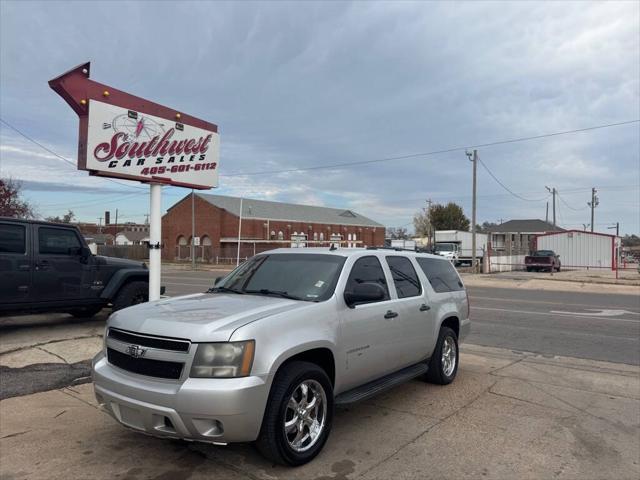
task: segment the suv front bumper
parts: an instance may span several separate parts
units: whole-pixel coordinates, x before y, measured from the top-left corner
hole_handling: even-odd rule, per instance
[[[124,371],[108,363],[102,351],[93,359],[92,374],[96,398],[101,407],[123,425],[132,429],[155,436],[224,444],[234,442],[254,441],[259,433],[269,391],[268,377],[253,376],[241,378],[218,379],[190,378],[180,382],[152,378]]]

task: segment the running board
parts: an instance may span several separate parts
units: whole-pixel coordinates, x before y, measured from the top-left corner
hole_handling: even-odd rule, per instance
[[[428,363],[419,363],[393,373],[370,382],[361,386],[337,395],[334,400],[334,404],[338,406],[346,405],[368,399],[386,390],[413,379],[428,372]]]

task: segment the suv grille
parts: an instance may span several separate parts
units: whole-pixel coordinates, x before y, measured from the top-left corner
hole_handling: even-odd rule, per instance
[[[107,348],[107,357],[109,362],[117,367],[138,374],[160,378],[171,379],[179,379],[181,375],[184,363],[148,359],[144,358],[136,358],[120,352],[111,348]]]
[[[168,338],[153,336],[147,336],[113,328],[109,328],[108,337],[127,343],[159,349],[183,352],[188,352],[190,344],[188,340]]]

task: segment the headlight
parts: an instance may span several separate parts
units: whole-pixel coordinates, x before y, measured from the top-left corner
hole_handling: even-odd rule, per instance
[[[190,373],[190,377],[201,378],[228,378],[249,376],[254,356],[255,344],[254,340],[240,342],[212,343],[203,343],[198,345]]]

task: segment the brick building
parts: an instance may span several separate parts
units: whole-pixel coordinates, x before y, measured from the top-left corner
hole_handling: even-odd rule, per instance
[[[274,248],[296,246],[328,246],[332,243],[339,243],[344,247],[380,246],[384,244],[385,229],[383,225],[350,210],[249,199],[242,199],[241,257],[245,257]],[[237,253],[241,198],[197,193],[193,197],[195,216],[195,236],[201,245],[196,246],[196,258],[206,261],[235,258]],[[190,258],[190,250],[192,226],[192,197],[191,193],[169,208],[162,220],[163,259],[170,260]]]

